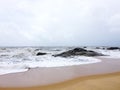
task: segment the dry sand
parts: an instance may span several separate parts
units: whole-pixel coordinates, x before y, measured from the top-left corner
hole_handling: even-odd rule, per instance
[[[0,88],[0,90],[120,90],[120,73],[113,73],[113,74],[97,75],[82,77],[71,80],[56,84],[44,86],[31,87],[27,88]]]
[[[13,74],[3,75],[0,76],[0,90],[120,90],[120,59],[106,59],[102,58],[102,62],[100,63],[86,65],[82,65],[69,67],[51,68],[40,68],[32,69],[26,72]]]

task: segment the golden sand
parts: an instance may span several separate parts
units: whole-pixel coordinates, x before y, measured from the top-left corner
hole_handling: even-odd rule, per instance
[[[64,82],[51,85],[45,86],[30,87],[26,88],[0,88],[0,90],[120,90],[120,72],[118,73],[107,74],[101,75],[97,75],[82,77],[67,81]]]

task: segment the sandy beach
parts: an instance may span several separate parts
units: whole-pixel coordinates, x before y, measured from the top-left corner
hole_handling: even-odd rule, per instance
[[[120,0],[0,0],[0,90],[120,90]]]
[[[30,70],[26,72],[10,74],[2,75],[0,77],[0,90],[120,90],[120,61],[119,59],[101,58],[102,62],[93,64],[84,65],[65,67],[47,68],[42,68],[30,69]]]

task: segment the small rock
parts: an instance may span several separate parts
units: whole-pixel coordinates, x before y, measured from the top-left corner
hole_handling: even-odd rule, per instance
[[[96,47],[96,49],[102,49],[100,47]]]
[[[87,48],[85,45],[83,48]]]
[[[46,55],[47,53],[38,52],[36,55],[38,56],[42,55]]]
[[[120,49],[119,47],[111,47],[107,48],[107,50],[115,50]]]

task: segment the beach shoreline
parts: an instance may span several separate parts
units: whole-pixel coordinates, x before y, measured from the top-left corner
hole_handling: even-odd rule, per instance
[[[76,83],[77,80],[77,83],[81,83],[82,84],[82,81],[81,80],[86,81],[87,79],[88,81],[90,80],[93,79],[93,80],[96,80],[99,79],[100,76],[103,79],[104,82],[104,79],[106,80],[107,78],[109,82],[108,75],[110,77],[116,78],[117,77],[117,78],[120,78],[120,59],[119,58],[118,59],[113,59],[113,58],[96,57],[97,59],[101,59],[103,61],[98,63],[100,63],[88,64],[88,65],[67,66],[67,67],[51,67],[51,68],[48,68],[46,67],[46,68],[34,68],[34,69],[31,69],[25,72],[21,72],[21,73],[11,73],[12,74],[0,75],[0,90],[24,90],[25,89],[25,90],[28,89],[28,90],[68,90],[68,89],[62,89],[62,86],[64,88],[64,85],[66,87],[65,85],[70,86],[68,88],[71,87],[72,85],[68,83],[73,83],[73,85]],[[60,87],[61,86],[61,89],[58,88],[58,89],[56,88],[56,89],[50,89],[50,88]],[[116,81],[116,79],[115,79],[115,82],[118,82],[120,84],[120,81]],[[94,82],[99,82],[99,80]],[[85,89],[85,90],[89,90],[89,89]],[[69,90],[72,90],[72,89],[69,89]],[[115,89],[115,90],[118,90],[118,89]],[[112,88],[111,90],[113,90]],[[114,81],[114,80],[111,80]],[[114,85],[114,83],[113,84]]]

